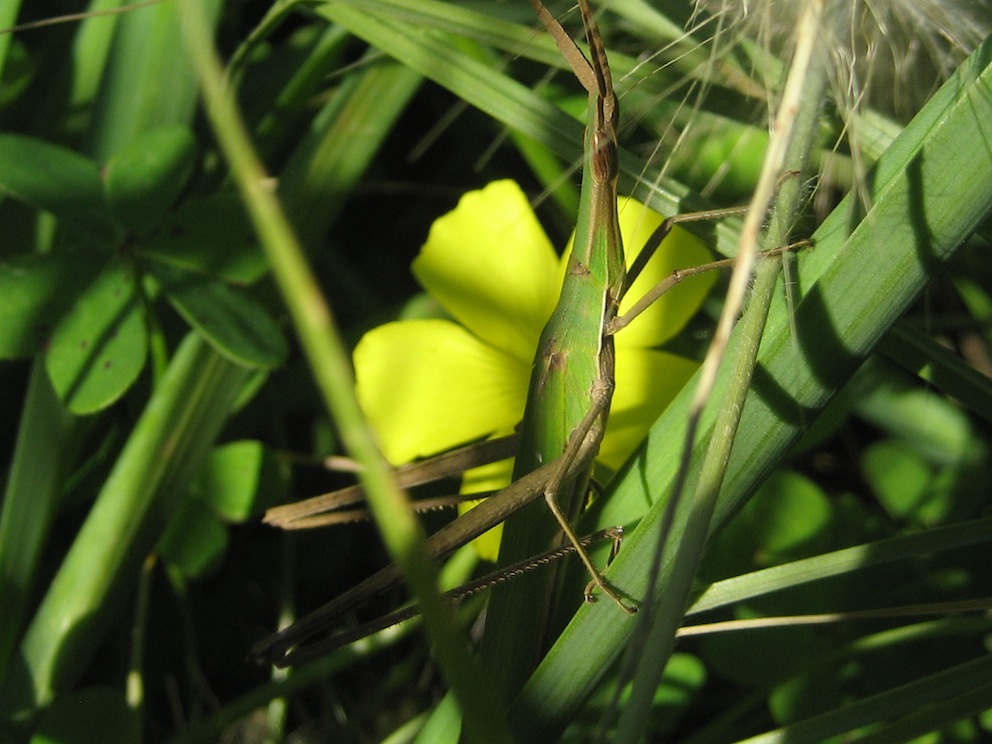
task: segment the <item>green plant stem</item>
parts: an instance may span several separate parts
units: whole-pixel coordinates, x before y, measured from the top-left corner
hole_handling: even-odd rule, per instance
[[[436,586],[435,572],[427,556],[422,531],[404,494],[398,489],[365,421],[355,396],[353,376],[347,353],[329,309],[260,163],[255,156],[215,56],[197,2],[185,0],[181,4],[185,37],[200,79],[207,112],[262,243],[329,412],[336,422],[349,452],[363,466],[362,479],[374,518],[386,545],[423,608],[424,619],[444,673],[462,707],[468,731],[476,741],[510,741],[503,715],[480,681],[488,678],[468,651],[468,645],[451,608],[444,603]]]
[[[776,286],[780,267],[771,259],[759,265],[746,312],[737,330],[738,347],[732,364],[725,363],[733,375],[733,380],[719,399],[719,410],[714,426],[714,436],[707,440],[706,452],[685,530],[679,536],[680,549],[673,575],[662,602],[653,608],[661,617],[643,615],[642,626],[646,629],[649,619],[653,621],[642,650],[636,636],[630,652],[641,660],[630,699],[625,707],[616,733],[620,740],[632,741],[642,735],[646,728],[658,682],[674,648],[676,630],[681,623],[696,571],[704,551],[718,497],[726,472],[744,406],[751,384],[759,347]],[[799,69],[786,85],[801,86],[803,94],[781,161],[771,163],[769,176],[777,180],[779,173],[794,171],[799,176],[786,179],[779,187],[769,227],[763,241],[766,247],[786,245],[801,202],[800,186],[815,140],[822,96],[827,81],[826,54],[812,45],[813,29],[819,28],[819,14],[811,4],[807,19],[810,49],[808,60],[801,60]],[[660,535],[656,570],[658,574],[671,522],[669,517]],[[668,512],[673,518],[679,489],[677,485]],[[657,578],[649,584],[649,597],[653,597]],[[775,146],[768,149],[771,158]],[[689,431],[695,432],[695,421]]]

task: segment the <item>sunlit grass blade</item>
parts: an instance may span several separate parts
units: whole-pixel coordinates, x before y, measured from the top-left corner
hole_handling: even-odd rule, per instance
[[[800,337],[791,337],[789,311],[781,300],[773,305],[760,352],[754,386],[748,399],[715,517],[715,529],[725,523],[834,393],[848,379],[929,278],[986,215],[992,203],[992,136],[987,130],[992,72],[988,43],[979,49],[936,95],[887,152],[869,181],[874,204],[863,216],[854,198],[847,198],[812,236],[817,249],[800,258],[800,298],[793,319]],[[677,461],[688,395],[683,395],[667,410],[649,436],[642,451],[621,474],[598,510],[596,521],[601,525],[630,523],[647,511],[636,531],[632,532],[607,576],[621,589],[634,594],[646,578],[656,533]],[[514,710],[533,724],[539,710],[538,737],[560,729],[622,648],[627,632],[606,603],[580,610],[524,691]],[[680,560],[676,545],[666,552],[658,597],[664,602],[666,584]],[[712,436],[713,414],[703,417],[697,441],[706,442]],[[674,520],[676,537],[688,517],[686,504]]]
[[[992,517],[929,530],[919,534],[899,536],[863,545],[855,546],[776,566],[723,580],[710,585],[695,599],[685,614],[687,618],[769,594],[885,564],[903,562],[920,555],[933,554],[981,544],[992,539]]]
[[[386,543],[423,608],[423,614],[442,667],[463,708],[467,728],[479,741],[506,741],[510,739],[498,704],[479,687],[480,667],[471,657],[451,610],[439,595],[434,571],[428,559],[422,532],[404,494],[398,489],[358,406],[349,359],[332,315],[279,202],[265,186],[264,171],[253,150],[213,50],[202,11],[190,0],[181,3],[183,34],[194,62],[211,122],[272,267],[328,411],[335,416],[350,453],[365,467],[362,478],[371,509]]]

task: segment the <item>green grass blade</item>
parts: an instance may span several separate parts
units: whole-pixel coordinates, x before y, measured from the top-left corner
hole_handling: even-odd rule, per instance
[[[992,423],[992,381],[945,348],[905,322],[895,324],[891,332],[881,341],[881,348],[885,354],[913,373],[918,374],[946,394],[962,402],[968,409],[988,422]]]
[[[749,744],[775,744],[779,742],[808,741],[822,741],[880,721],[903,719],[888,730],[879,731],[873,736],[856,739],[860,741],[906,741],[911,739],[913,733],[927,733],[940,724],[941,719],[952,722],[968,712],[980,712],[992,704],[992,657],[983,657],[846,705],[842,708],[775,731],[745,740]]]
[[[582,124],[532,92],[524,86],[489,66],[459,51],[452,38],[439,33],[427,33],[385,17],[379,17],[364,6],[360,9],[349,4],[329,3],[316,9],[321,16],[341,25],[411,68],[419,72],[500,121],[506,121],[517,130],[551,148],[567,162],[579,160],[582,152]]]
[[[181,3],[184,36],[197,70],[210,120],[268,257],[328,410],[335,418],[349,451],[364,467],[361,481],[383,539],[422,606],[423,616],[444,672],[462,707],[469,732],[479,741],[510,741],[500,704],[487,695],[478,680],[486,678],[468,652],[467,644],[451,610],[438,593],[435,572],[428,558],[421,529],[404,494],[399,491],[358,406],[350,362],[334,320],[279,202],[265,185],[265,175],[250,142],[214,54],[201,11],[192,0]]]
[[[91,106],[100,88],[101,83],[107,71],[106,66],[110,58],[116,30],[124,14],[115,13],[110,15],[100,15],[81,21],[72,49],[72,65],[64,72],[70,79],[68,101],[69,107],[81,109]],[[118,9],[127,4],[128,0],[92,0],[87,11],[99,14]]]
[[[845,200],[814,235],[816,249],[800,259],[800,299],[793,319],[800,338],[791,338],[789,312],[782,301],[773,305],[758,361],[759,369],[745,409],[722,494],[716,508],[716,527],[724,524],[830,398],[850,376],[942,262],[948,258],[988,212],[992,201],[992,134],[987,129],[992,107],[992,43],[986,43],[965,63],[888,150],[870,180],[874,206],[862,216],[853,198]],[[559,731],[616,656],[629,631],[606,602],[581,609],[517,701],[515,714],[529,721],[537,738]],[[650,508],[636,531],[631,534],[607,576],[623,591],[638,597],[648,571],[656,527],[663,512],[679,452],[688,397],[684,394],[669,408],[651,432],[643,450],[620,475],[596,518],[600,525],[629,523]],[[679,555],[668,550],[658,596],[662,598]],[[697,442],[706,442],[712,436],[713,414],[704,417]],[[681,509],[675,520],[676,536],[685,523],[687,509]]]
[[[180,27],[175,3],[165,2],[135,9],[119,16],[116,23],[114,38],[106,63],[94,111],[94,120],[88,149],[98,161],[103,162],[139,133],[154,127],[189,122],[195,110],[197,89],[192,67],[188,58],[177,53],[177,41],[180,37]],[[220,0],[208,0],[202,4],[204,12],[209,14],[212,26],[217,21],[223,4]],[[109,19],[93,19],[105,22]]]
[[[929,530],[920,534],[904,535],[835,551],[745,574],[714,583],[705,589],[686,612],[686,617],[695,616],[717,609],[791,588],[889,563],[903,562],[921,555],[934,554],[992,541],[992,518],[986,518]]]
[[[781,265],[767,260],[758,265],[751,280],[750,297],[736,330],[737,344],[719,363],[733,374],[722,396],[710,400],[709,406],[718,410],[695,485],[686,487],[683,480],[676,483],[658,538],[654,573],[650,574],[648,591],[643,602],[648,611],[641,615],[636,635],[630,645],[621,684],[626,682],[627,667],[634,678],[631,695],[620,715],[616,736],[629,740],[642,735],[651,714],[655,692],[674,649],[675,635],[705,549],[715,508],[740,423],[742,410],[754,378],[757,357]],[[770,141],[758,189],[749,206],[748,219],[771,211],[762,240],[764,248],[788,244],[802,205],[800,181],[808,176],[828,76],[826,51],[815,43],[815,30],[820,24],[815,6],[808,6],[797,23],[797,46],[775,118],[775,131]],[[691,499],[693,503],[685,529],[678,537],[681,570],[673,571],[663,602],[650,592],[661,570],[660,560],[668,541],[673,539],[670,520],[678,508],[675,498]],[[726,322],[728,309],[738,313],[740,306],[731,305],[736,281],[744,274],[741,265],[734,272],[719,324]],[[717,345],[721,325],[700,371],[700,394]],[[746,246],[742,235],[741,258],[753,257],[757,243]],[[781,172],[793,172],[797,176],[773,187]],[[756,242],[757,236],[759,221],[754,224]]]
[[[567,163],[579,162],[582,154],[583,124],[523,85],[497,70],[460,51],[453,38],[439,33],[424,33],[421,29],[399,23],[388,17],[379,17],[364,4],[360,10],[347,3],[330,3],[319,6],[316,13],[342,26],[453,93],[490,116],[544,146]],[[683,186],[659,175],[656,169],[644,169],[643,159],[620,148],[620,193],[634,196],[663,214],[705,210],[714,205],[693,195]],[[738,235],[732,225],[721,223],[715,228],[692,222],[685,227],[712,241],[715,249],[725,255],[734,255]],[[547,43],[553,45],[550,41],[542,42],[539,34],[515,53],[528,50],[531,44]],[[554,64],[564,64],[554,48]]]
[[[73,450],[72,433],[79,428],[58,399],[48,379],[43,362],[39,360],[33,364],[12,463],[0,515],[0,604],[4,609],[4,622],[0,624],[0,680],[4,676],[10,653],[15,647],[27,602],[33,591],[39,559],[57,508],[67,458]]]
[[[221,359],[202,341],[191,334],[177,352],[165,377],[128,441],[24,636],[19,657],[12,665],[0,691],[4,717],[20,718],[49,703],[55,694],[72,686],[94,653],[116,603],[111,599],[125,596],[118,589],[121,583],[133,580],[158,535],[226,419],[249,372]]]
[[[316,117],[305,137],[294,150],[280,178],[280,195],[289,206],[290,216],[302,242],[309,246],[325,234],[344,206],[356,183],[364,173],[420,85],[422,77],[412,70],[387,59],[378,61],[359,75],[349,77]]]

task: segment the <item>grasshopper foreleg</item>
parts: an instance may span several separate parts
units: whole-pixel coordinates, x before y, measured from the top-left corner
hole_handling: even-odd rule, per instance
[[[626,603],[608,583],[594,564],[558,503],[558,495],[567,479],[587,468],[597,454],[602,436],[601,432],[612,396],[613,382],[605,378],[599,380],[591,392],[592,406],[570,436],[568,444],[559,461],[559,466],[545,487],[544,496],[549,509],[555,517],[568,541],[573,545],[591,578],[584,593],[587,603],[592,601],[591,587],[595,586],[618,605],[626,614],[635,614],[638,608]]]

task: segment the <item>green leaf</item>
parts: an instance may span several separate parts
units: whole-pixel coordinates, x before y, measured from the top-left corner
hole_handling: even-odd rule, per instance
[[[101,267],[101,256],[75,254],[71,255],[19,255],[0,265],[0,329],[0,359],[11,359],[27,357],[39,351],[49,340],[55,326],[86,286],[88,286]]]
[[[176,211],[168,214],[157,230],[141,239],[136,246],[136,253],[176,268],[217,276],[227,281],[251,284],[268,271],[268,263],[259,246],[242,204],[235,194],[225,193],[183,203]]]
[[[136,710],[128,705],[122,691],[107,687],[87,687],[61,696],[42,716],[35,734],[31,739],[31,744],[129,744],[140,740],[140,721]]]
[[[148,265],[152,273],[162,282],[163,290],[170,302],[185,320],[205,337],[217,351],[237,363],[251,367],[270,368],[281,364],[287,353],[287,344],[279,327],[263,308],[242,292],[205,276],[174,270],[162,264],[153,261]]]
[[[933,475],[932,470],[918,453],[912,451],[906,446],[894,441],[883,441],[871,445],[861,458],[861,465],[864,476],[873,493],[892,517],[903,520],[912,519],[926,499],[928,488]]]
[[[258,515],[270,504],[276,502],[283,488],[278,464],[259,441],[247,440],[222,445],[213,451],[196,485],[197,489],[204,501],[208,503],[227,521],[241,523],[254,515]]]
[[[97,165],[92,161],[72,151],[35,138],[12,134],[0,134],[0,192],[41,210],[46,211],[99,237],[113,236],[113,230],[104,200],[103,186]]]
[[[798,473],[786,471],[771,476],[749,502],[744,510],[757,538],[760,549],[758,557],[760,565],[767,565],[795,558],[811,552],[810,547],[827,528],[830,521],[830,506],[826,496],[816,484]]]
[[[181,192],[196,164],[196,141],[192,133],[183,125],[153,129],[142,134],[130,142],[107,163],[105,174],[107,203],[116,222],[125,232],[141,234],[157,224]]]
[[[931,395],[930,390],[919,386],[916,378],[881,360],[875,360],[863,367],[856,377],[857,383],[852,393],[852,409],[863,419],[907,445],[935,466],[968,462],[988,461],[987,447],[972,422],[956,403]]]
[[[122,260],[114,260],[83,293],[55,331],[47,356],[46,363],[54,388],[70,410],[81,414],[96,411],[116,401],[136,379],[144,364],[147,350],[147,331],[137,289],[133,268]]]

